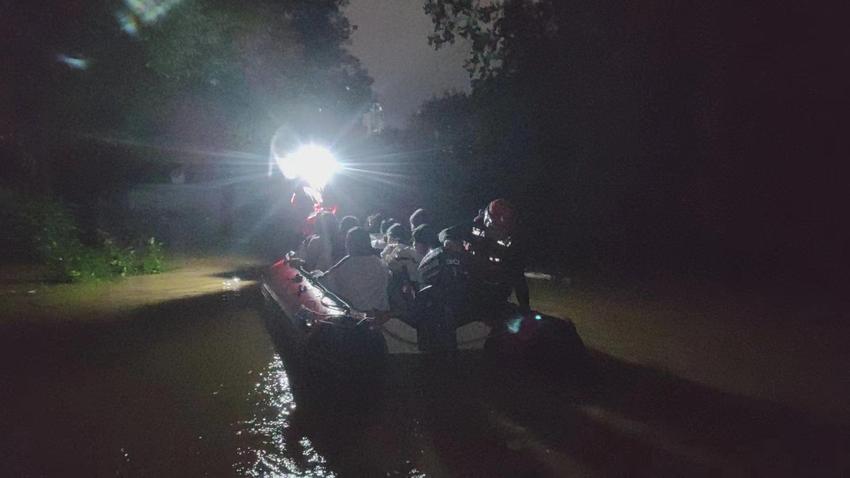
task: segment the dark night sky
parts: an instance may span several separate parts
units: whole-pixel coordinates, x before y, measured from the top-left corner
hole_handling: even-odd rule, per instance
[[[424,100],[450,89],[469,90],[469,78],[462,65],[468,50],[467,45],[457,44],[436,51],[427,44],[427,35],[433,30],[431,20],[423,11],[423,0],[352,0],[346,11],[349,21],[359,29],[353,33],[350,49],[361,61],[375,81],[373,87],[385,109],[386,119],[389,126],[401,127]]]

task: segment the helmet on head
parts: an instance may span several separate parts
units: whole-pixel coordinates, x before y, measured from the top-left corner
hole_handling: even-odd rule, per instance
[[[394,239],[401,243],[405,243],[409,242],[410,238],[410,233],[407,228],[403,226],[399,223],[395,223],[386,230],[386,234],[390,239]]]
[[[513,230],[516,224],[516,212],[514,207],[507,201],[503,199],[496,199],[489,203],[484,213],[484,219],[483,223],[486,228],[506,234],[510,234]]]
[[[439,246],[437,233],[431,225],[427,224],[421,224],[414,229],[412,233],[412,239],[414,244],[421,243],[429,247],[437,247]]]
[[[366,230],[358,226],[352,228],[347,232],[345,241],[347,254],[350,256],[368,256],[374,254],[376,251],[371,246],[369,234]]]
[[[409,221],[411,229],[412,230],[421,225],[430,223],[430,214],[424,209],[420,208],[410,215]]]

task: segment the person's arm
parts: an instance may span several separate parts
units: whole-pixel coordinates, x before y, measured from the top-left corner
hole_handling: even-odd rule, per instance
[[[344,265],[348,260],[350,256],[344,256],[341,260],[324,272],[315,276],[319,282],[330,290],[333,291],[335,287],[335,278],[339,273],[340,269],[344,268]]]
[[[336,287],[335,282],[335,278],[337,269],[333,269],[314,275],[315,279],[322,285],[329,290],[333,292]]]
[[[442,249],[429,252],[422,260],[419,265],[417,272],[422,282],[422,285],[436,285],[441,268]]]
[[[307,251],[308,245],[312,237],[310,236],[303,239],[296,250],[291,252],[289,259],[293,265],[297,265],[303,267],[307,256]]]

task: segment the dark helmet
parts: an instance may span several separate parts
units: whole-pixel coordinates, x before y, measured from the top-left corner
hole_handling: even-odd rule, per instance
[[[506,234],[510,234],[513,230],[516,224],[517,216],[515,208],[507,201],[503,199],[497,199],[490,202],[484,213],[484,225],[486,228]]]
[[[386,231],[386,235],[390,238],[395,239],[400,242],[405,244],[409,242],[410,238],[410,232],[403,226],[399,223],[395,223],[389,227]]]
[[[414,229],[412,233],[412,239],[414,243],[421,243],[426,245],[429,247],[439,247],[438,235],[434,228],[428,224],[421,224]]]
[[[383,220],[382,220],[380,224],[380,229],[379,229],[381,234],[386,234],[389,227],[399,222],[393,218],[387,218]]]
[[[412,230],[421,225],[430,223],[430,214],[425,209],[419,208],[410,215],[409,221],[411,229]]]
[[[453,226],[448,228],[443,229],[438,235],[439,244],[443,244],[447,241],[463,241],[468,240],[467,234],[466,234],[462,227],[457,226]]]
[[[356,217],[348,215],[342,218],[339,223],[339,232],[344,240],[348,232],[351,228],[361,226],[359,221]]]
[[[380,212],[376,212],[367,217],[365,226],[369,233],[379,233],[381,224],[384,219],[384,214]]]
[[[346,239],[346,249],[349,256],[366,256],[374,254],[375,250],[371,246],[369,234],[366,230],[360,227],[353,227],[347,232]]]

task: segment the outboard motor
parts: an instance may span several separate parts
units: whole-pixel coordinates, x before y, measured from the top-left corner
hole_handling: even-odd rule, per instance
[[[485,349],[491,356],[495,355],[497,359],[519,359],[539,369],[555,375],[583,380],[591,375],[591,363],[588,352],[572,321],[532,311],[529,315],[518,315],[503,322],[503,330],[494,332],[485,345]]]

